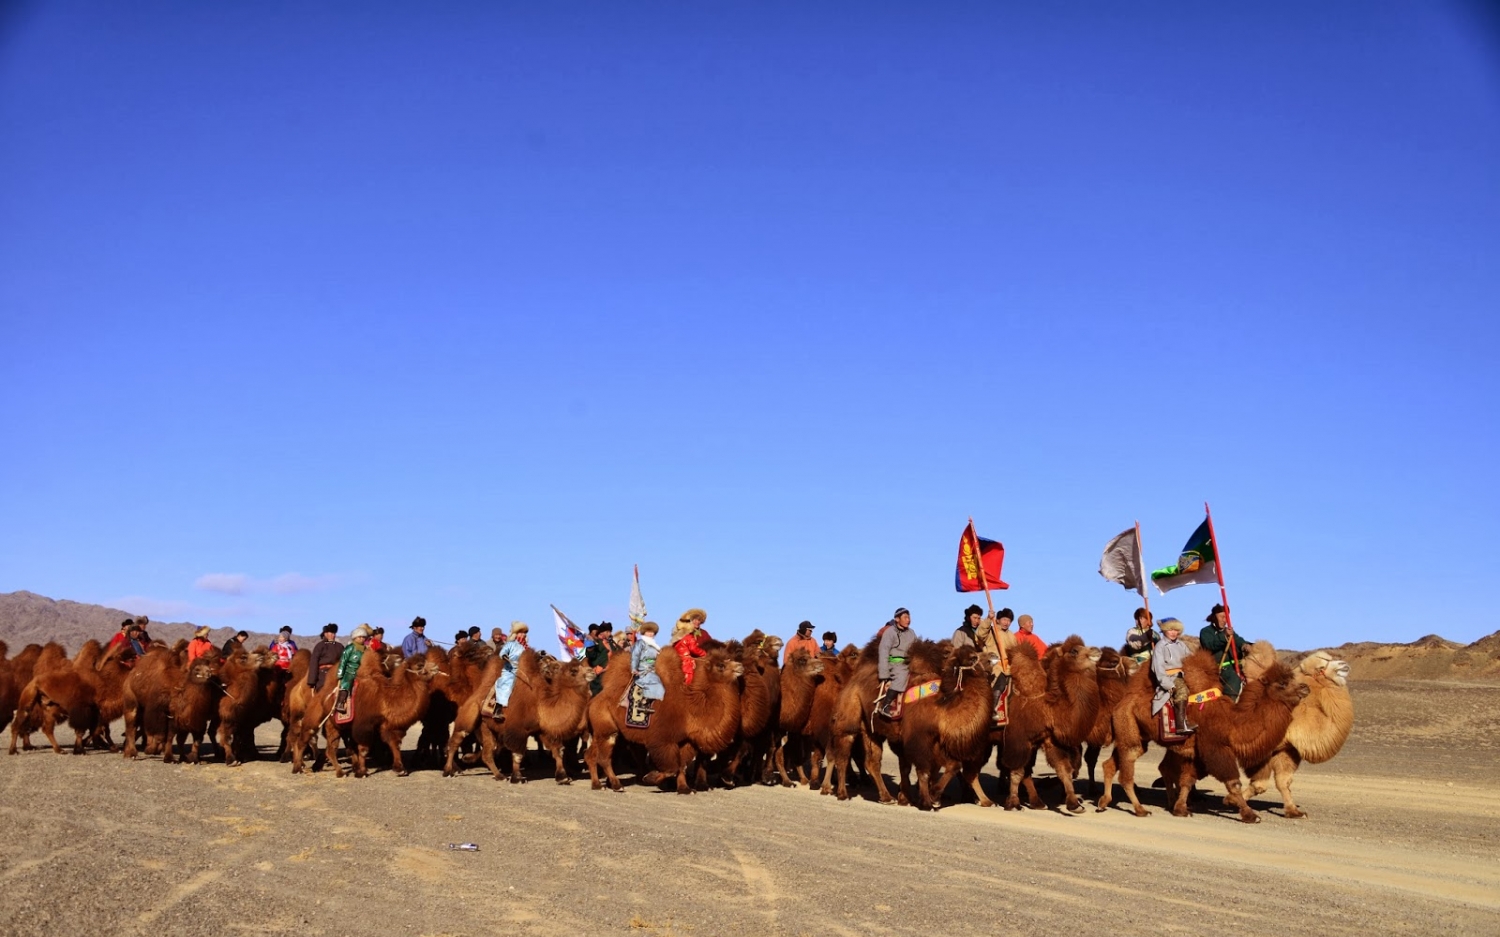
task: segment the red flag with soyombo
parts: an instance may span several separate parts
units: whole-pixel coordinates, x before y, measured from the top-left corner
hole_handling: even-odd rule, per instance
[[[1008,585],[1002,581],[1001,577],[1004,555],[1004,546],[999,542],[978,537],[971,522],[962,533],[958,555],[955,582],[956,592],[984,591],[986,587],[990,589],[1008,589]]]

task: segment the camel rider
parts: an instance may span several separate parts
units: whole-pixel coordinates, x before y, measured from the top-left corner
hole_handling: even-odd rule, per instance
[[[706,637],[706,633],[701,629],[706,620],[706,611],[699,609],[690,609],[681,615],[674,628],[672,636],[672,644],[681,661],[685,685],[691,686],[696,666],[696,659],[706,657],[708,653],[700,645],[700,637]]]
[[[279,630],[277,639],[272,645],[272,649],[277,659],[277,666],[284,671],[290,669],[292,658],[298,650],[296,643],[292,638],[292,629],[288,626],[284,626]]]
[[[599,624],[595,629],[595,641],[585,649],[584,655],[592,675],[589,683],[591,694],[597,695],[602,690],[602,677],[614,647],[612,623],[606,621]]]
[[[1243,677],[1240,664],[1249,650],[1250,644],[1236,634],[1229,620],[1225,605],[1215,603],[1206,619],[1207,623],[1199,635],[1200,647],[1214,654],[1218,663],[1221,682],[1227,695],[1237,702],[1243,689]]]
[[[337,624],[329,623],[322,628],[320,640],[312,649],[307,678],[308,685],[316,691],[322,688],[327,673],[338,664],[345,649],[335,638],[338,628]]]
[[[193,637],[189,642],[186,649],[187,659],[189,663],[203,656],[214,648],[208,637],[211,629],[207,626],[197,626],[193,633]]]
[[[369,626],[362,624],[352,631],[350,646],[346,647],[340,657],[336,673],[339,688],[336,707],[339,712],[346,712],[348,699],[353,687],[358,670],[366,649],[366,643],[371,633]]]
[[[795,636],[783,647],[782,660],[783,664],[789,662],[794,652],[800,649],[806,651],[810,659],[816,659],[819,654],[819,647],[812,637],[814,626],[810,621],[804,620],[798,626]]]
[[[518,661],[522,654],[529,646],[529,625],[520,621],[514,621],[508,638],[498,655],[501,661],[501,672],[495,684],[494,693],[494,712],[500,712],[509,702],[516,681]]]
[[[1139,608],[1135,611],[1133,626],[1128,629],[1122,652],[1138,663],[1144,663],[1149,659],[1152,649],[1161,638],[1153,628],[1152,615],[1146,608]]]
[[[910,628],[910,612],[904,608],[898,608],[893,617],[881,634],[877,654],[877,675],[880,682],[880,694],[877,699],[876,712],[892,720],[897,720],[901,717],[902,699],[909,680],[909,666],[910,650],[916,639]]]
[[[1185,740],[1197,728],[1189,721],[1187,708],[1188,688],[1182,673],[1182,663],[1191,652],[1190,647],[1180,640],[1183,624],[1176,618],[1168,617],[1161,621],[1162,637],[1154,649],[1149,652],[1155,693],[1152,703],[1152,713],[1158,717],[1162,743]]]
[[[659,627],[656,622],[646,621],[640,625],[638,635],[631,651],[631,667],[634,685],[639,688],[646,701],[645,707],[648,712],[654,708],[654,703],[664,697],[664,687],[655,668],[660,649],[656,639],[659,632]]]
[[[1008,608],[1001,609],[997,616],[998,620],[983,616],[983,610],[975,603],[965,610],[965,621],[954,633],[951,643],[954,647],[965,646],[975,646],[982,655],[994,659],[991,675],[992,688],[996,691],[995,700],[998,721],[1005,705],[1005,693],[1009,686],[1009,655],[1013,652],[1017,642],[1016,637],[1007,630],[1015,614]],[[1006,656],[1001,658],[1000,647],[1005,648]]]

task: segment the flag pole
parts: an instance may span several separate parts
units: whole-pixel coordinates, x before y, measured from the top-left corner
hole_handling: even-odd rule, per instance
[[[975,552],[974,557],[979,575],[980,581],[985,593],[987,606],[989,611],[990,628],[999,653],[1003,673],[1009,673],[1008,657],[997,627],[990,589],[984,567],[979,541],[971,515],[968,520],[968,534],[972,540]]]
[[[1211,513],[1208,502],[1205,502],[1205,513],[1214,554],[1217,580],[1221,591],[1221,603],[1224,607],[1230,655],[1233,660],[1235,672],[1243,681],[1243,674],[1238,656],[1225,584],[1224,569],[1221,552],[1218,545]]]
[[[1140,533],[1140,527],[1138,519],[1135,523],[1135,536],[1137,548],[1137,560],[1140,564],[1139,572],[1141,576],[1141,595],[1150,621],[1154,622],[1154,617],[1150,611],[1148,585],[1145,569],[1144,556]]]

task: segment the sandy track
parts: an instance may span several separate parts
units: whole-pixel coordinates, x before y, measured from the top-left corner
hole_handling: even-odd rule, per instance
[[[1486,748],[1464,771],[1445,770],[1427,749],[1434,732],[1398,733],[1416,688],[1386,687],[1355,694],[1364,720],[1344,758],[1299,772],[1296,792],[1311,819],[1287,821],[1273,792],[1257,803],[1266,821],[1251,827],[1210,811],[1183,820],[1165,814],[1157,791],[1144,794],[1153,816],[1139,819],[1121,810],[1072,816],[959,806],[934,815],[857,800],[842,804],[805,790],[753,788],[682,797],[631,787],[623,795],[555,785],[541,764],[524,787],[494,782],[482,771],[447,780],[430,771],[399,779],[383,772],[365,780],[293,775],[281,764],[171,766],[98,754],[59,757],[45,751],[0,760],[0,934],[489,934],[493,933],[798,934],[1067,933],[1107,928],[1116,933],[1500,934],[1500,784]],[[1495,687],[1458,690],[1446,714],[1497,698]],[[479,841],[480,853],[448,852],[446,842]]]

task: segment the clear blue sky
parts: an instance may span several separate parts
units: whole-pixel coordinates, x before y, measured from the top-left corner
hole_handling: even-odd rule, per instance
[[[1222,9],[1212,4],[489,4],[411,5],[33,4],[0,17],[0,473],[0,588],[115,605],[156,617],[262,629],[429,619],[434,636],[522,619],[547,628],[553,602],[577,621],[623,620],[633,562],[654,619],[702,605],[717,636],[790,631],[803,617],[860,643],[903,604],[924,636],[947,636],[972,598],[952,591],[957,540],[968,516],[1007,548],[1005,604],[1036,617],[1038,634],[1118,644],[1137,600],[1095,572],[1105,540],[1139,519],[1151,567],[1169,564],[1212,502],[1238,629],[1292,648],[1438,634],[1468,642],[1494,630],[1500,262],[1500,29],[1479,4],[1346,2]],[[1153,598],[1153,609],[1199,623],[1218,592],[1204,585]]]

